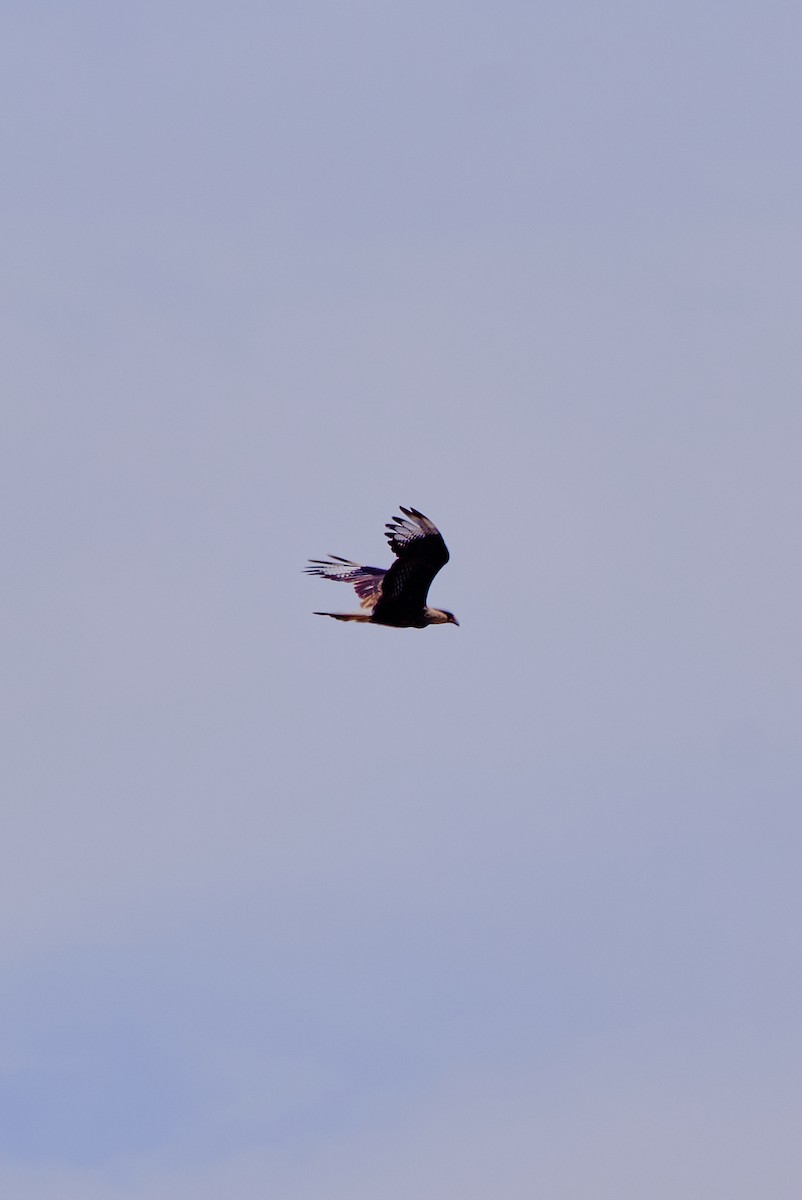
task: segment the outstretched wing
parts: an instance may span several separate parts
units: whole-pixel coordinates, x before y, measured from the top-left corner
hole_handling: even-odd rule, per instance
[[[352,584],[360,600],[360,607],[367,609],[372,609],[382,589],[382,583],[385,576],[385,569],[360,565],[335,555],[328,555],[331,561],[317,560],[310,560],[310,566],[305,569],[308,574]]]
[[[431,582],[436,574],[449,560],[449,553],[442,537],[434,523],[417,510],[401,506],[401,512],[405,515],[387,523],[387,537],[391,548],[397,557],[385,574],[374,613],[376,617],[400,616],[405,613],[415,614],[423,610]]]

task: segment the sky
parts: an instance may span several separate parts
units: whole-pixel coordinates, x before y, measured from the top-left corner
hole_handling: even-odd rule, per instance
[[[2,8],[2,501],[4,521],[0,959],[0,1191],[16,1200],[409,1200],[753,1200],[796,1200],[802,1188],[802,964],[799,953],[802,662],[799,534],[802,353],[802,180],[798,6],[783,2],[388,2],[63,4],[10,0]],[[452,552],[429,597],[461,625],[402,631],[322,621],[314,610],[356,606],[351,589],[302,575],[304,561],[330,553],[387,566],[383,527],[403,503],[433,517]]]

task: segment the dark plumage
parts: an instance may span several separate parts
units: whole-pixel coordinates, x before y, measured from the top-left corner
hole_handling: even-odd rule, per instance
[[[459,623],[451,612],[426,606],[428,590],[435,575],[449,560],[449,554],[443,538],[432,521],[415,509],[400,507],[404,516],[387,523],[386,535],[396,558],[388,569],[369,567],[332,555],[328,556],[331,561],[311,560],[307,573],[332,580],[352,583],[359,598],[363,613],[318,613],[314,615],[328,615],[339,620],[376,623],[389,626],[423,628],[431,624]]]

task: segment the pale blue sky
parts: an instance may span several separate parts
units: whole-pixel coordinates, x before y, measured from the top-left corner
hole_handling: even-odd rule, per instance
[[[800,891],[802,212],[800,9],[785,3],[514,3],[76,4],[8,3],[2,12],[3,470],[5,525],[1,958],[0,1191],[16,1200],[410,1200],[765,1200],[797,1200],[802,1186]],[[405,503],[438,521],[453,556],[430,593],[462,626],[402,631],[334,625],[311,612],[351,602],[349,591],[302,575],[304,560],[331,552],[385,564],[384,524]]]

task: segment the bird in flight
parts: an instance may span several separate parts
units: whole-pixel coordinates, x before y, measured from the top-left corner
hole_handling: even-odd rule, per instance
[[[449,553],[442,536],[432,521],[415,509],[400,507],[404,517],[396,517],[386,525],[386,536],[396,558],[388,569],[360,565],[334,555],[328,555],[331,561],[311,560],[306,572],[311,575],[352,584],[359,598],[362,611],[355,613],[314,613],[343,621],[366,622],[388,626],[422,628],[432,624],[459,623],[451,612],[428,606],[426,602],[428,590],[435,575],[449,561]]]

